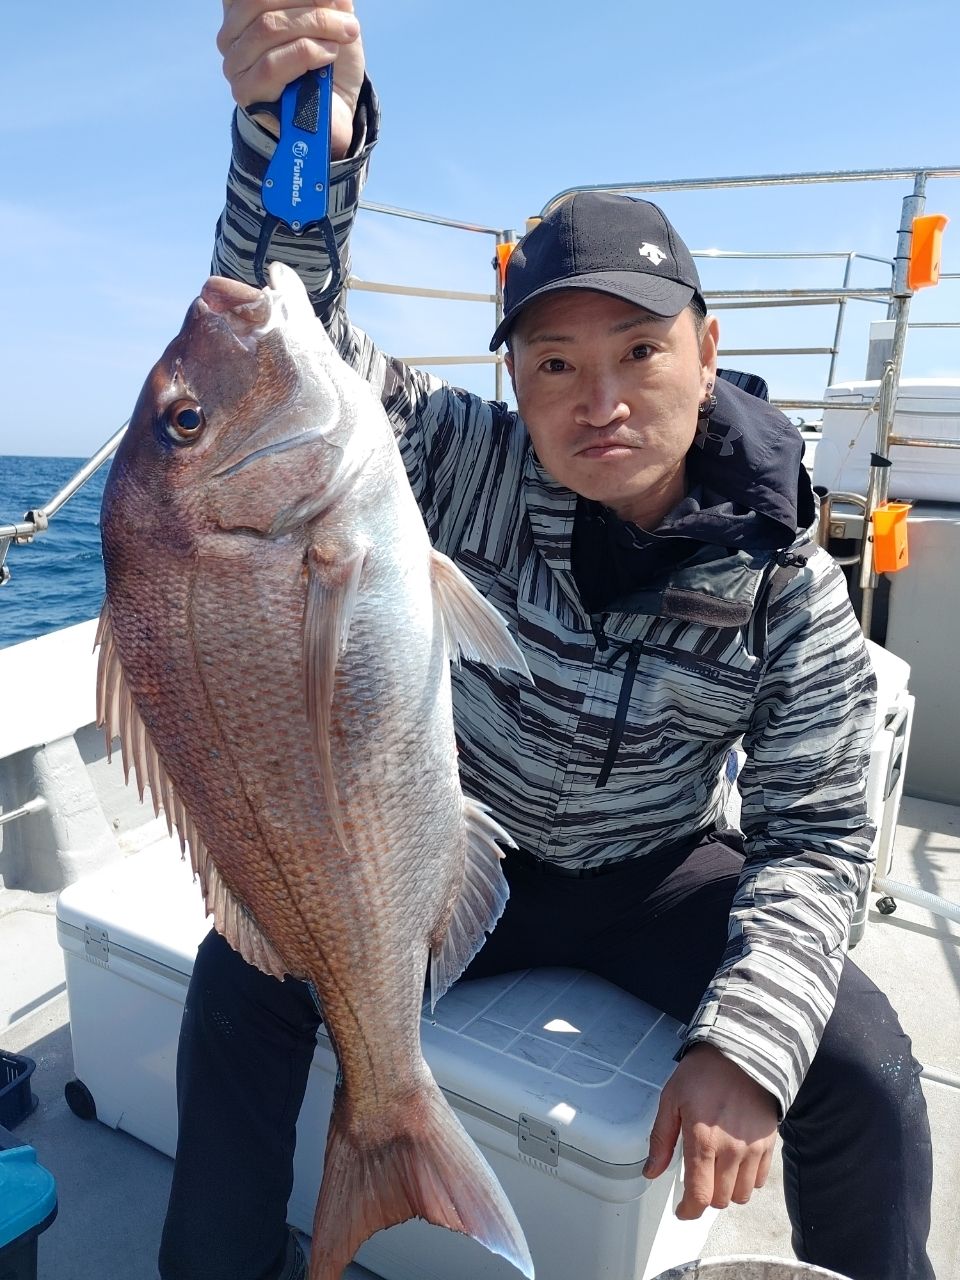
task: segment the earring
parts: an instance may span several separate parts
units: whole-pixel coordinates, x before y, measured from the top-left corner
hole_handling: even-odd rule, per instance
[[[711,418],[717,407],[717,398],[712,392],[712,383],[707,386],[708,395],[699,406],[699,419],[694,444],[705,453],[718,457],[729,457],[735,454],[734,444],[743,436],[742,429],[731,423],[712,423]]]
[[[716,395],[712,394],[712,384],[708,384],[708,396],[700,403],[698,411],[700,419],[708,419],[717,408],[717,399]]]

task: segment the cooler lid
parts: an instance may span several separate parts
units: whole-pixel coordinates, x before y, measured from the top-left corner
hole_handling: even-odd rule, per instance
[[[79,940],[106,932],[111,951],[134,961],[141,958],[175,972],[188,982],[198,946],[212,925],[206,916],[200,884],[194,879],[189,858],[183,859],[178,840],[165,838],[146,849],[116,861],[66,887],[59,896],[57,906],[58,934]]]
[[[649,1134],[657,1111],[660,1090],[674,1068],[683,1025],[612,984],[581,970],[543,968],[457,984],[440,1000],[432,1017],[425,1002],[422,1029],[425,1052],[437,1081],[459,1109],[480,1114],[514,1133],[528,1125],[531,1155],[549,1156],[553,1129],[564,1157],[597,1169],[609,1177],[636,1178],[647,1155]]]
[[[960,412],[960,379],[954,378],[925,379],[917,378],[902,378],[899,383],[898,406],[903,410],[911,400],[923,400],[934,399],[947,401],[946,412]],[[876,399],[879,391],[878,380],[854,380],[835,384],[825,388],[824,400],[852,401],[869,405]]]
[[[0,1151],[0,1249],[30,1232],[35,1233],[49,1225],[57,1209],[56,1184],[50,1172],[37,1163],[36,1152],[29,1144]]]

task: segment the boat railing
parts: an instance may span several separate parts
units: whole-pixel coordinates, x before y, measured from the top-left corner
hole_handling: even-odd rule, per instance
[[[894,261],[852,250],[840,251],[739,251],[705,249],[691,251],[694,259],[782,262],[843,260],[845,264],[842,283],[834,289],[707,290],[704,298],[710,311],[809,306],[836,306],[836,316],[832,343],[828,346],[777,347],[768,345],[750,348],[720,347],[720,358],[751,356],[830,356],[826,385],[833,383],[848,301],[855,300],[889,305],[894,271]],[[851,287],[852,269],[857,260],[879,263],[889,268],[890,286],[870,289]]]
[[[540,218],[578,192],[591,191],[656,196],[674,192],[817,185],[891,181],[912,181],[913,191],[903,198],[887,315],[894,322],[892,341],[879,383],[877,440],[870,464],[868,489],[864,499],[863,530],[859,557],[860,621],[865,634],[870,635],[874,596],[879,579],[873,559],[873,513],[888,500],[890,472],[890,449],[894,443],[920,448],[935,443],[920,437],[895,436],[893,427],[909,323],[910,302],[915,291],[908,282],[915,220],[923,215],[928,181],[960,177],[960,166],[920,167],[675,179],[580,186],[565,189],[551,198],[543,207]],[[960,441],[940,442],[937,447],[960,447]]]
[[[826,384],[833,382],[848,301],[855,300],[890,306],[895,263],[889,259],[851,249],[826,251],[766,250],[729,250],[708,248],[691,250],[694,259],[782,262],[795,261],[843,261],[843,279],[837,286],[824,288],[714,289],[704,295],[711,311],[810,306],[836,307],[836,317],[831,345],[787,347],[770,346],[721,348],[722,357],[765,356],[830,356]],[[490,237],[495,250],[490,263],[495,272],[495,288],[489,292],[469,292],[367,280],[352,274],[347,281],[348,289],[379,294],[486,304],[494,307],[493,328],[497,328],[503,315],[502,260],[496,250],[500,246],[513,247],[518,241],[518,233],[513,228],[496,228],[371,202],[361,202],[362,210]],[[504,353],[502,347],[497,353],[433,354],[397,354],[396,359],[420,367],[461,366],[487,364],[494,366],[494,397],[502,400]],[[853,287],[850,280],[856,261],[870,261],[887,267],[890,283],[880,287]]]
[[[830,357],[826,385],[834,380],[848,303],[855,300],[885,307],[887,319],[893,321],[893,336],[879,381],[877,438],[864,505],[863,538],[860,552],[861,624],[869,635],[874,590],[878,581],[872,554],[872,514],[887,501],[889,485],[889,450],[894,446],[957,448],[960,442],[895,434],[893,425],[908,329],[958,329],[960,322],[944,321],[909,322],[909,310],[913,291],[908,282],[915,217],[922,215],[929,181],[960,177],[960,166],[747,175],[603,184],[566,188],[544,204],[540,218],[577,192],[590,191],[657,196],[665,193],[912,180],[912,191],[903,198],[895,256],[889,259],[851,249],[822,251],[794,250],[694,249],[695,258],[775,262],[836,260],[845,264],[840,285],[814,288],[789,287],[709,290],[704,294],[711,311],[818,306],[835,308],[832,340],[825,345],[733,347],[721,349],[721,357]],[[489,291],[448,290],[348,277],[347,288],[358,291],[492,305],[495,325],[503,318],[503,268],[519,237],[517,231],[370,202],[361,202],[365,211],[483,236],[491,242],[495,286]],[[114,451],[126,428],[121,428],[49,504],[28,513],[19,524],[0,526],[0,585],[10,577],[4,563],[9,545],[27,543],[45,530],[50,517]],[[503,351],[495,353],[448,355],[404,355],[397,358],[419,366],[493,364],[496,398],[503,399]],[[881,287],[853,286],[852,271],[858,260],[880,265],[890,277]],[[823,399],[773,399],[784,412],[843,407]],[[956,281],[959,273],[939,277]],[[538,218],[528,219],[528,229]]]
[[[0,525],[0,586],[6,585],[11,575],[5,560],[11,544],[26,545],[37,535],[47,531],[50,520],[93,475],[96,471],[110,459],[124,436],[129,423],[125,424],[85,463],[60,491],[44,505],[27,511],[21,521],[7,525]]]
[[[0,810],[0,828],[12,822],[35,814],[47,808],[47,801],[42,797],[38,796],[10,810]]]
[[[843,260],[845,265],[842,283],[834,288],[796,288],[711,290],[704,293],[710,311],[757,309],[776,307],[836,306],[836,318],[831,345],[783,347],[773,346],[720,348],[721,357],[766,356],[830,356],[826,382],[832,383],[839,353],[846,306],[851,299],[889,306],[892,287],[850,287],[850,276],[855,261],[872,261],[888,267],[892,283],[894,263],[890,260],[853,250],[818,252],[693,249],[692,256],[696,259],[754,261],[818,261]],[[494,292],[467,292],[365,280],[351,274],[347,281],[348,289],[381,294],[487,304],[495,307],[493,329],[498,326],[503,314],[503,298],[499,275]],[[488,364],[495,366],[494,397],[502,399],[504,354],[502,349],[495,353],[435,354],[402,354],[395,357],[406,363],[422,367]],[[375,211],[402,216],[416,216],[420,222],[434,221],[441,226],[459,225],[463,230],[480,231],[496,237],[496,245],[516,244],[516,233],[453,223],[449,220],[384,207],[362,205]]]

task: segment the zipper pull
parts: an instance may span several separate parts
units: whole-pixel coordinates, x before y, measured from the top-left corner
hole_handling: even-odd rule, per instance
[[[603,618],[607,615],[596,616],[591,614],[591,627],[594,635],[597,648],[600,653],[605,653],[609,646],[609,642],[603,627]]]
[[[595,783],[595,788],[602,788],[606,785],[617,757],[627,719],[631,695],[639,662],[643,649],[643,641],[635,640],[616,649],[608,664],[611,668],[622,655],[628,654],[619,694],[613,727],[599,775]]]

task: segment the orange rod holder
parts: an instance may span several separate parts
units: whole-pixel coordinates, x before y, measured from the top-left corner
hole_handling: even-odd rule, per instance
[[[940,275],[942,244],[942,233],[949,220],[945,214],[926,214],[913,218],[911,245],[907,276],[907,284],[911,292],[938,284]]]
[[[510,257],[516,245],[517,241],[510,241],[496,244],[496,265],[498,270],[501,287],[504,285],[507,265]]]
[[[909,563],[907,526],[907,518],[911,503],[886,502],[876,508],[872,516],[874,570],[879,573],[893,573],[907,567]]]

